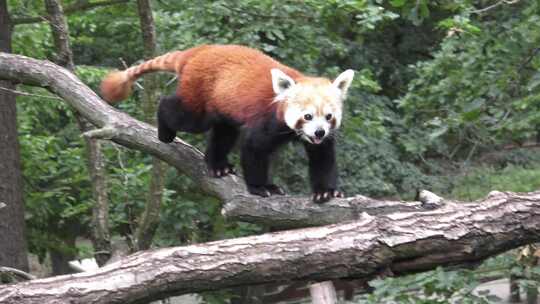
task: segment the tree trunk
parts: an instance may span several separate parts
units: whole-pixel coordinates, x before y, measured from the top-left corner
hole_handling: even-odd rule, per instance
[[[449,204],[435,211],[399,213],[376,217],[364,214],[356,222],[287,231],[213,242],[204,244],[139,252],[93,272],[35,280],[7,286],[0,290],[0,302],[8,304],[47,303],[141,303],[178,294],[225,288],[236,286],[298,280],[310,280],[319,281],[340,278],[361,278],[368,280],[382,273],[399,275],[433,269],[439,266],[467,266],[476,265],[486,258],[512,248],[540,240],[540,192],[521,194],[494,192],[483,201],[473,203]]]
[[[518,279],[515,274],[511,274],[509,280],[509,289],[510,293],[509,302],[512,303],[520,303],[521,301],[520,288],[519,284]]]
[[[159,224],[159,217],[164,185],[164,175],[166,167],[164,163],[157,158],[153,156],[151,175],[149,189],[144,211],[139,222],[137,229],[137,250],[144,250],[149,248]],[[149,0],[138,0],[137,3],[144,48],[145,58],[149,59],[157,56],[155,27],[151,8]],[[154,74],[144,75],[143,109],[145,116],[145,122],[156,126],[156,117],[158,97],[158,76]]]
[[[58,0],[45,0],[45,5],[51,30],[55,47],[57,54],[55,62],[74,73],[75,68],[73,58],[73,53],[70,46],[69,39],[69,31],[62,7]]]
[[[102,140],[91,138],[85,138],[88,154],[88,165],[92,182],[92,188],[94,201],[94,205],[92,209],[92,242],[94,249],[94,257],[99,266],[103,266],[112,257],[112,247],[109,226],[109,205],[106,169],[105,166],[105,157],[102,150]]]
[[[0,81],[0,202],[7,205],[0,209],[0,265],[15,268],[27,272],[29,268],[27,257],[27,247],[25,235],[24,209],[20,152],[17,130],[17,121],[15,95],[3,89],[11,90],[15,88],[11,82]],[[6,0],[0,0],[0,52],[11,52],[11,27]]]
[[[88,169],[90,174],[94,204],[92,211],[92,241],[95,253],[94,256],[99,266],[106,264],[111,255],[111,245],[109,229],[108,199],[104,156],[102,152],[102,146],[99,139],[85,137],[86,150]],[[69,28],[63,10],[62,6],[58,0],[45,0],[45,5],[57,54],[56,62],[74,73],[75,68],[72,51],[69,40]],[[83,133],[91,130],[92,126],[83,118],[77,112],[75,115],[79,128]],[[65,265],[61,266],[58,270],[64,270],[64,268],[69,267],[68,262],[73,259],[72,255],[61,259],[58,256],[58,261],[64,261]],[[53,263],[53,270],[55,270],[55,263]],[[59,251],[56,255],[61,254]]]

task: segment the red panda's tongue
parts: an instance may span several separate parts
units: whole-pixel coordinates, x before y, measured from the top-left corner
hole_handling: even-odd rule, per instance
[[[312,140],[314,144],[320,144],[321,143],[323,139],[313,138]]]

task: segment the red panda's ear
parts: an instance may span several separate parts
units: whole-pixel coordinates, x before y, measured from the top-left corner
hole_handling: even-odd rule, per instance
[[[354,72],[352,69],[348,69],[342,73],[334,80],[333,85],[334,86],[341,91],[341,94],[343,97],[346,96],[347,91],[354,77]]]
[[[287,75],[282,71],[276,68],[272,68],[274,69],[271,69],[272,80],[272,84],[275,95],[279,95],[288,89],[295,85],[295,81],[290,77]]]

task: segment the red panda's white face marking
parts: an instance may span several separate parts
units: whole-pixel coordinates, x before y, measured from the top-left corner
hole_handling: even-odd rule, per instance
[[[340,127],[342,116],[342,104],[355,73],[351,70],[348,70],[339,75],[333,83],[324,78],[305,78],[297,82],[278,69],[271,69],[274,93],[276,93],[275,102],[284,102],[284,118],[285,122],[290,128],[294,130],[306,141],[313,144],[319,144],[335,130]]]

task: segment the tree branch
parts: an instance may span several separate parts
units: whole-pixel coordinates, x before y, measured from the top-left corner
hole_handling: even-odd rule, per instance
[[[24,271],[10,267],[0,267],[0,274],[4,273],[13,276],[20,278],[18,279],[27,280],[33,280],[37,278],[33,275]]]
[[[380,201],[359,195],[352,197],[340,199],[336,198],[324,204],[316,204],[304,197],[286,196],[274,196],[267,198],[239,195],[224,203],[222,211],[222,214],[229,219],[233,220],[263,224],[274,227],[285,228],[298,228],[310,226],[318,226],[349,221],[358,220],[364,212],[373,215],[377,215],[386,214],[390,212],[405,212],[424,211],[429,210],[420,202]]]
[[[435,211],[396,213],[378,217],[362,214],[357,221],[342,224],[273,233],[196,245],[141,252],[104,267],[94,272],[36,280],[7,286],[0,290],[0,302],[8,304],[43,303],[109,303],[113,300],[122,303],[141,303],[183,293],[217,289],[248,284],[257,284],[298,280],[326,280],[338,278],[372,278],[383,273],[399,275],[432,269],[439,266],[462,265],[474,264],[488,257],[525,244],[540,241],[540,191],[524,194],[493,192],[484,200],[471,203],[447,204]]]
[[[111,140],[127,147],[142,151],[157,157],[175,167],[194,179],[204,191],[223,200],[226,200],[240,194],[246,195],[245,186],[235,177],[227,177],[219,179],[210,177],[207,172],[202,153],[192,146],[176,138],[173,143],[167,144],[160,142],[157,137],[157,131],[153,126],[139,121],[122,112],[115,109],[101,100],[98,96],[74,75],[65,69],[49,62],[12,54],[0,53],[0,79],[4,79],[46,88],[59,96],[65,101],[76,109],[80,114],[97,127],[109,130],[114,129],[118,133],[112,132],[92,133],[93,136],[106,134],[112,136]]]
[[[84,1],[78,1],[64,9],[64,14],[69,15],[75,13],[94,9],[100,7],[113,5],[127,3],[131,0],[108,0],[106,1],[98,1],[94,2]],[[27,24],[41,22],[49,20],[49,18],[47,15],[39,16],[35,16],[15,17],[11,19],[12,25]]]
[[[473,14],[481,14],[493,9],[501,5],[506,4],[513,4],[519,2],[519,0],[501,0],[493,4],[483,8],[472,10],[468,13]]]

